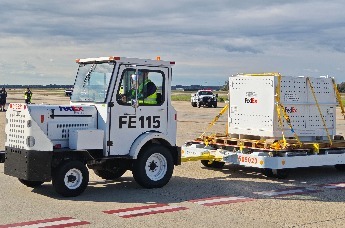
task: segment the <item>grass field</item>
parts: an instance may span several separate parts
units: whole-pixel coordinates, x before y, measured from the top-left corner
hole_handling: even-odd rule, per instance
[[[195,91],[172,91],[172,101],[186,101],[190,102],[190,100],[191,94],[197,92]],[[33,94],[38,93],[43,94],[46,96],[52,95],[57,96],[61,96],[61,97],[65,96],[65,92],[64,94],[65,89],[32,89]],[[218,101],[222,102],[227,100],[228,94],[227,96],[228,92],[226,91],[216,91],[215,94],[218,94]],[[24,94],[25,89],[10,89],[12,90],[8,90],[7,89],[8,93],[15,94]],[[341,96],[343,105],[345,105],[345,93],[342,93]]]

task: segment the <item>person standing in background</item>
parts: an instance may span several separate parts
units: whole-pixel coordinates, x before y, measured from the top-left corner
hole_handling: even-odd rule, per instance
[[[24,94],[25,103],[27,104],[31,104],[32,93],[30,89],[31,88],[27,88],[27,89]]]
[[[3,86],[2,89],[0,91],[0,111],[6,111],[5,109],[7,94],[7,92]]]

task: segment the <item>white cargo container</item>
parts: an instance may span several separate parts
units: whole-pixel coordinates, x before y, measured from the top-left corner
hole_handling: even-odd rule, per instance
[[[281,138],[283,130],[285,137],[294,137],[293,131],[291,131],[290,126],[299,137],[301,141],[310,141],[318,139],[327,139],[327,134],[331,136],[336,135],[335,122],[336,97],[333,86],[332,79],[324,77],[315,78],[284,76],[259,76],[237,75],[229,78],[230,108],[228,121],[229,131],[234,134],[247,135],[253,135],[265,137]],[[280,125],[278,119],[277,105],[282,105],[283,110],[280,111],[283,126]],[[288,125],[283,112],[290,120],[291,126]]]

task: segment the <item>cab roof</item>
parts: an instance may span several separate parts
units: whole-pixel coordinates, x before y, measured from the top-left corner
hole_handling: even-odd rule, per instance
[[[159,55],[156,59],[157,60],[145,59],[133,58],[123,57],[111,56],[109,57],[87,58],[83,59],[76,59],[76,63],[86,63],[105,62],[119,62],[119,63],[135,65],[137,64],[144,65],[164,66],[171,66],[175,65],[175,62],[173,61],[166,61],[160,60],[160,59]]]

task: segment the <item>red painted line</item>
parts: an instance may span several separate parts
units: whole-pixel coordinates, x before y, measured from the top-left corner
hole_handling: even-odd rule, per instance
[[[74,226],[90,224],[89,222],[84,221],[80,221],[74,218],[70,217],[59,217],[61,218],[56,218],[40,220],[25,222],[16,223],[3,225],[0,225],[0,228],[20,227],[22,227],[34,225],[39,225],[39,227],[40,227],[61,228]],[[61,224],[52,225],[51,223],[60,223],[58,222],[62,222]],[[64,222],[66,222],[67,223],[63,223]],[[71,220],[70,222],[68,221]],[[45,225],[46,223],[46,227]]]
[[[151,204],[153,205],[148,205],[135,207],[122,209],[113,210],[103,211],[105,213],[109,214],[113,214],[123,212],[133,211],[143,209],[148,209],[160,207],[164,206],[168,206],[168,204]]]
[[[71,223],[58,225],[46,226],[43,227],[47,228],[59,228],[72,227],[82,225],[92,224],[90,222],[82,221],[78,222]]]
[[[135,207],[122,209],[104,211],[102,212],[109,214],[115,214],[123,218],[130,218],[140,216],[155,214],[170,212],[173,212],[182,210],[186,210],[189,208],[177,206],[165,204],[154,204],[152,205],[148,205]]]
[[[19,226],[31,225],[35,224],[51,222],[66,220],[72,219],[72,217],[62,217],[60,218],[56,218],[48,219],[33,221],[17,223],[10,224],[4,225],[0,225],[0,228],[14,227]]]
[[[165,210],[154,211],[142,213],[135,214],[129,215],[124,215],[119,217],[126,218],[130,218],[135,217],[148,215],[155,214],[170,212],[173,212],[182,210],[186,210],[189,208],[185,207],[177,207],[179,208],[163,209]]]

